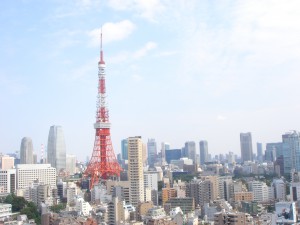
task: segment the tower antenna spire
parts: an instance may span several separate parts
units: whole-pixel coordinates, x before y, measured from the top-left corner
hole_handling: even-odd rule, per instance
[[[102,42],[102,27],[101,27],[100,42],[100,62],[98,63],[102,64],[106,64],[105,63],[103,59],[103,55]]]

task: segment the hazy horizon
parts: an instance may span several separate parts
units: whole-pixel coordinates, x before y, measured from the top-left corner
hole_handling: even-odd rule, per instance
[[[53,125],[61,125],[65,136],[67,154],[76,154],[79,160],[83,160],[92,153],[95,135],[93,125],[95,121],[100,35],[100,29],[102,25],[104,58],[106,65],[107,100],[110,116],[112,141],[116,155],[121,152],[121,140],[131,136],[142,136],[146,144],[148,138],[154,138],[157,142],[159,152],[161,142],[165,141],[171,144],[171,148],[182,148],[186,141],[196,141],[197,153],[199,153],[199,140],[207,140],[209,153],[213,155],[231,151],[240,156],[240,146],[239,133],[252,132],[253,152],[256,153],[256,142],[262,142],[264,151],[266,142],[281,142],[281,135],[291,130],[300,130],[300,121],[298,117],[300,106],[297,102],[297,96],[300,96],[300,13],[300,2],[295,0],[285,2],[274,0],[232,1],[228,0],[217,2],[206,0],[201,1],[163,0],[109,0],[105,1],[87,0],[65,1],[48,0],[42,2],[25,0],[21,1],[3,1],[0,10],[0,47],[1,51],[0,60],[0,134],[2,138],[0,142],[0,152],[6,153],[20,150],[21,140],[24,136],[32,138],[34,149],[39,154],[41,144],[47,145],[49,129]]]

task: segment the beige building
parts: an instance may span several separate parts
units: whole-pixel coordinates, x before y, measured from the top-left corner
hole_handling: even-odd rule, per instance
[[[123,200],[127,203],[131,202],[130,201],[130,182],[128,181],[119,181],[107,180],[106,183],[107,194],[110,195],[112,195],[115,187],[122,187],[122,200]]]
[[[143,163],[143,158],[142,154],[143,150],[143,145],[141,137],[137,136],[138,137],[129,137],[128,140],[128,175],[130,186],[130,203],[134,206],[136,207],[140,202],[144,202],[144,184]]]
[[[4,155],[0,157],[0,161],[1,167],[2,170],[13,169],[14,167],[14,157],[6,156],[8,155]]]
[[[253,192],[237,192],[235,193],[234,194],[234,200],[235,202],[244,201],[253,201]]]
[[[219,194],[219,187],[218,176],[203,176],[200,178],[204,181],[210,181],[211,185],[210,188],[212,189],[208,190],[211,192],[211,200],[214,200],[218,198]]]
[[[154,205],[152,201],[150,201],[146,202],[140,203],[136,209],[137,213],[137,219],[138,221],[142,221],[142,217],[144,217],[147,213],[149,210],[150,209],[154,207]]]

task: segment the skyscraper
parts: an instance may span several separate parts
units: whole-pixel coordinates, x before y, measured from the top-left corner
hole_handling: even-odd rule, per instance
[[[300,133],[296,131],[292,131],[282,135],[282,150],[284,161],[284,173],[287,174],[293,169],[295,169],[295,171],[300,171]]]
[[[147,145],[148,159],[148,163],[149,167],[154,167],[154,163],[156,162],[157,154],[157,145],[155,139],[148,139]]]
[[[196,164],[197,160],[196,162],[196,146],[194,141],[187,141],[189,142],[185,142],[185,155],[190,159],[192,159],[194,164]]]
[[[241,156],[242,162],[249,161],[253,161],[253,157],[252,142],[252,137],[250,132],[246,133],[240,133],[240,138],[241,152]]]
[[[61,126],[56,126],[54,125],[50,127],[50,129],[48,138],[47,157],[48,162],[52,167],[56,168],[57,173],[61,170],[66,168],[66,149],[64,136],[63,131]]]
[[[257,159],[260,163],[261,162],[263,161],[263,156],[262,143],[257,143]]]
[[[206,140],[202,140],[202,142],[201,140],[199,144],[200,146],[200,165],[204,165],[204,163],[208,161],[208,142]]]
[[[162,142],[161,145],[161,163],[164,163],[166,160],[165,155],[165,151],[170,149],[170,144],[165,142]]]
[[[121,142],[121,149],[122,155],[122,159],[127,160],[128,160],[128,143],[127,139],[123,139]]]
[[[24,137],[21,142],[20,153],[20,163],[23,164],[32,164],[33,162],[33,148],[32,139],[28,137]]]
[[[143,202],[144,200],[144,185],[143,166],[143,162],[142,151],[143,145],[141,137],[137,136],[139,137],[129,137],[128,140],[128,175],[130,186],[130,202],[133,206],[137,206],[139,202]]]

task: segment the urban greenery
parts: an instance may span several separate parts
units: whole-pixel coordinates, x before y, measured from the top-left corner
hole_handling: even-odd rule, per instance
[[[53,212],[58,213],[66,208],[66,203],[61,203],[56,205],[50,206],[50,210]]]
[[[29,219],[34,219],[37,224],[41,224],[41,217],[39,212],[38,211],[37,207],[33,202],[29,202],[27,201],[22,197],[17,196],[13,194],[9,194],[4,200],[4,203],[11,204],[12,206],[12,212],[20,212],[20,214],[24,214],[28,216],[26,217]]]

